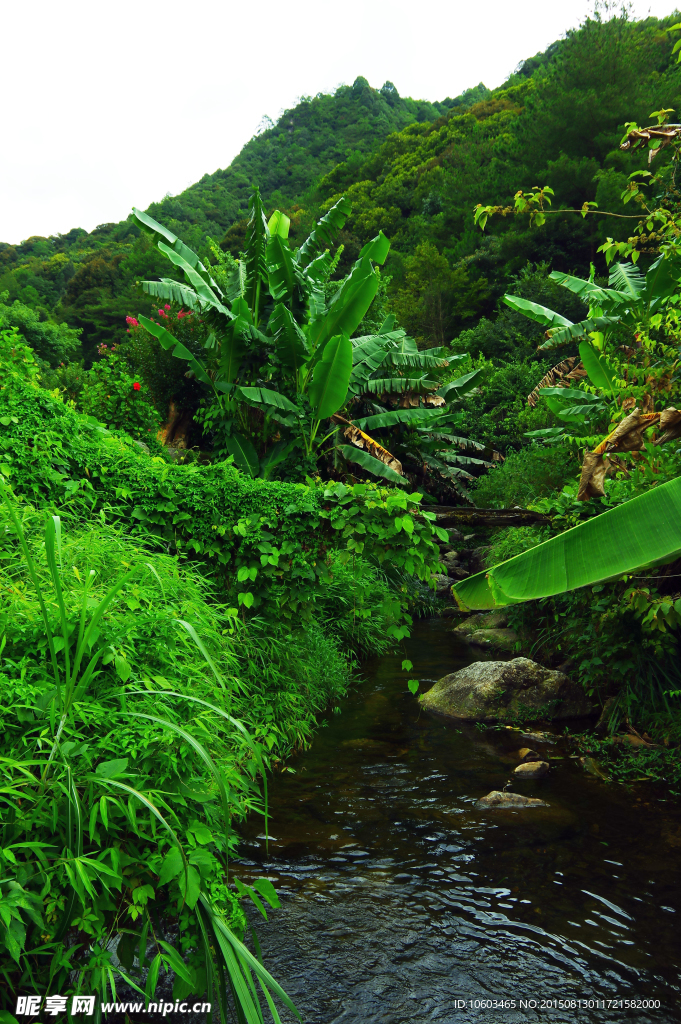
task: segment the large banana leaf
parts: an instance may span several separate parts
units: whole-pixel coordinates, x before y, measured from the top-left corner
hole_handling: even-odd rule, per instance
[[[173,355],[186,360],[197,379],[213,388],[213,383],[206,370],[205,366],[196,359],[188,349],[168,332],[165,328],[140,313],[138,319],[144,328],[156,338],[164,349],[171,351]]]
[[[418,408],[398,409],[362,418],[353,419],[353,423],[362,430],[373,430],[387,428],[401,423],[422,425],[431,421],[436,421],[442,416],[443,408],[432,409],[417,407]]]
[[[309,398],[316,419],[320,420],[331,416],[342,407],[347,397],[349,380],[352,368],[352,347],[347,334],[340,334],[329,339],[325,346],[321,357],[314,369],[313,379],[309,388]]]
[[[460,605],[470,610],[485,609],[552,596],[676,560],[681,554],[681,478],[677,478],[581,524],[513,558],[456,585],[453,591]]]
[[[240,434],[235,433],[225,438],[225,446],[230,455],[232,455],[235,463],[239,469],[247,475],[253,477],[257,477],[259,473],[260,465],[257,454],[251,442]]]
[[[630,263],[618,263],[611,268],[609,278],[609,284],[616,289],[629,297],[629,301],[637,302],[641,298],[645,288],[646,283],[645,279],[638,268]]]
[[[317,348],[325,343],[328,338],[344,332],[349,338],[354,332],[369,308],[378,289],[378,278],[369,257],[365,256],[356,262],[350,274],[331,300],[327,314],[323,318],[312,323],[310,330],[310,335],[313,345]]]
[[[196,311],[201,309],[201,303],[194,289],[173,279],[163,278],[158,281],[142,281],[141,285],[144,293],[165,302],[174,302]]]
[[[649,304],[649,310],[651,314],[679,289],[679,279],[681,275],[681,267],[672,259],[663,255],[652,263],[646,274],[645,283],[645,298]]]
[[[588,341],[583,341],[579,346],[579,356],[592,384],[613,397],[615,396],[615,374],[604,355],[596,352]]]
[[[569,327],[573,326],[572,322],[559,314],[541,305],[522,298],[507,294],[503,296],[503,301],[513,310],[519,312],[548,329],[558,327]]]
[[[261,294],[262,286],[269,283],[269,279],[266,254],[269,232],[260,195],[259,189],[255,186],[249,201],[249,209],[250,213],[246,233],[245,267],[246,277],[244,296],[252,313],[254,326],[258,325]]]
[[[288,217],[279,211],[275,211],[268,224],[269,234],[266,250],[266,261],[268,270],[269,286],[270,292],[275,302],[279,302],[291,295],[296,283],[296,277],[293,257],[288,240],[290,221]]]
[[[302,267],[306,267],[319,253],[321,249],[329,247],[343,227],[352,210],[352,206],[343,195],[338,201],[318,222],[316,226],[296,255],[296,261]]]
[[[485,368],[479,368],[461,377],[440,387],[436,394],[441,397],[446,398],[453,391],[456,393],[454,397],[461,398],[477,387],[481,377],[484,376]]]
[[[133,208],[133,220],[144,233],[151,236],[155,246],[163,240],[173,248],[193,270],[197,272],[208,285],[221,297],[222,293],[212,277],[197,255],[171,231],[142,211]]]
[[[562,327],[551,329],[549,339],[537,348],[537,351],[546,351],[581,339],[593,332],[606,330],[620,322],[620,316],[595,316],[577,323]]]
[[[309,353],[305,336],[290,311],[283,303],[279,303],[274,309],[269,322],[269,327],[273,334],[276,353],[283,365],[291,369],[296,373],[309,360]]]
[[[379,235],[364,245],[359,254],[360,259],[367,257],[380,264],[384,263],[390,248],[390,242],[381,230],[379,230]]]
[[[222,304],[221,297],[211,284],[206,281],[199,271],[186,260],[183,255],[164,243],[159,241],[156,247],[162,252],[184,273],[186,279],[197,294],[200,300],[221,312],[229,319],[231,315],[230,311]]]
[[[359,465],[364,469],[374,475],[380,476],[396,484],[403,485],[409,482],[406,478],[402,476],[378,459],[372,456],[363,450],[351,445],[340,445],[339,450],[347,461],[354,462]]]
[[[591,281],[558,271],[553,271],[549,276],[551,280],[573,292],[586,302],[606,307],[615,307],[629,305],[632,297],[626,293],[609,288],[602,288]]]
[[[403,377],[387,378],[376,378],[372,377],[364,380],[364,390],[376,394],[402,394],[406,392],[412,392],[420,394],[424,394],[435,391],[439,382],[425,378],[407,378]]]
[[[266,388],[251,386],[241,386],[238,390],[248,401],[257,404],[270,406],[286,412],[299,413],[298,407],[283,395],[278,392]]]
[[[425,352],[407,353],[391,350],[386,353],[384,361],[384,365],[411,368],[419,368],[423,369],[434,368],[446,368],[449,364],[449,358],[434,354],[430,351]]]

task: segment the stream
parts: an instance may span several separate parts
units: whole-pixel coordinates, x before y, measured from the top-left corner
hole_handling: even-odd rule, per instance
[[[306,1024],[403,1024],[463,1021],[681,1021],[681,894],[677,867],[681,850],[681,805],[648,782],[624,787],[587,775],[564,741],[542,746],[509,729],[480,729],[471,723],[449,723],[425,714],[407,688],[399,654],[365,662],[362,680],[342,702],[342,714],[331,714],[310,747],[270,780],[270,846],[266,850],[262,818],[247,823],[242,859],[234,869],[244,881],[264,875],[273,881],[283,905],[264,920],[253,917],[266,967],[289,993]],[[432,681],[475,660],[452,632],[448,620],[418,621],[405,652],[415,666],[408,676]],[[543,779],[513,781],[513,791],[547,800],[548,808],[478,811],[474,803],[492,789],[504,789],[523,745],[550,753],[551,769]],[[296,1020],[284,1009],[282,1023]]]

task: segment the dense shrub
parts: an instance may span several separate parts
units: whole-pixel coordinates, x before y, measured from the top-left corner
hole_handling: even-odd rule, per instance
[[[565,483],[575,478],[580,471],[576,455],[567,445],[547,446],[534,444],[529,447],[509,454],[503,463],[498,464],[477,482],[474,493],[476,503],[481,507],[507,508],[514,506],[526,507],[529,503],[548,496],[555,491],[560,491]]]

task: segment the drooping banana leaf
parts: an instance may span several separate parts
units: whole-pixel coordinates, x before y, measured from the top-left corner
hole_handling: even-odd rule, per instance
[[[144,293],[163,301],[176,303],[196,311],[201,309],[201,303],[194,289],[173,279],[163,278],[158,281],[144,281],[140,282]]]
[[[171,231],[142,211],[133,208],[133,220],[144,233],[151,236],[155,245],[162,241],[171,246],[176,253],[182,257],[187,264],[200,275],[213,291],[222,297],[221,290],[195,252],[187,246]]]
[[[459,398],[464,396],[477,387],[479,382],[485,371],[485,368],[479,368],[463,376],[440,387],[436,393],[439,396],[445,398],[448,396]],[[450,394],[455,391],[454,395]]]
[[[424,423],[435,422],[442,418],[443,408],[430,409],[418,407],[416,408],[398,409],[367,417],[353,419],[353,423],[361,429],[370,431],[390,427],[401,423],[410,425],[415,424],[423,425]]]
[[[467,610],[482,610],[552,596],[672,562],[681,556],[681,478],[676,478],[583,523],[507,561],[458,583],[453,590],[458,603]]]
[[[383,477],[393,483],[400,485],[404,485],[409,482],[406,478],[402,476],[378,459],[375,458],[363,450],[351,445],[341,445],[337,448],[346,460],[357,464],[367,471],[374,475]]]
[[[645,279],[638,268],[630,263],[618,263],[611,268],[609,276],[609,282],[610,286],[621,292],[625,293],[629,297],[629,301],[637,302],[641,298],[645,288],[646,283]]]
[[[337,202],[318,222],[316,226],[296,255],[296,262],[302,267],[306,267],[319,253],[323,249],[331,245],[336,237],[343,227],[352,210],[352,206],[343,195]]]
[[[252,313],[254,326],[258,325],[261,300],[261,293],[263,285],[267,286],[269,282],[266,254],[269,232],[260,195],[259,189],[255,187],[249,200],[249,209],[250,213],[246,233],[246,248],[244,261],[246,273],[244,296]]]
[[[352,347],[347,334],[340,334],[329,339],[325,345],[321,357],[315,367],[312,381],[309,388],[310,403],[315,416],[319,421],[332,415],[342,407],[347,397],[349,380],[352,368]]]
[[[573,326],[572,322],[561,315],[541,305],[513,295],[507,294],[503,296],[503,300],[510,308],[547,328],[564,327],[569,327]]]
[[[449,358],[431,354],[431,352],[404,353],[394,350],[387,352],[384,361],[384,365],[412,368],[419,368],[423,369],[434,368],[445,369],[449,364]]]
[[[229,310],[222,304],[221,297],[217,292],[191,264],[185,260],[184,256],[163,242],[159,241],[156,247],[162,252],[184,273],[186,279],[202,301],[217,310],[229,319],[231,315]]]
[[[436,390],[439,382],[425,377],[413,378],[396,377],[392,378],[378,378],[370,377],[364,381],[364,390],[376,394],[402,394],[408,392],[413,392],[417,394],[425,394]]]
[[[548,351],[554,348],[582,339],[592,332],[605,331],[614,326],[620,322],[620,316],[596,316],[565,327],[559,327],[551,330],[550,337],[542,344],[537,347],[537,351]]]
[[[281,302],[274,309],[269,322],[269,327],[274,336],[275,351],[283,365],[291,369],[297,374],[298,370],[309,360],[309,354],[306,338],[289,309]]]
[[[176,357],[186,360],[196,378],[213,388],[213,383],[206,370],[205,366],[195,358],[191,352],[180,342],[169,333],[165,328],[140,313],[138,319],[144,328],[156,338],[164,349],[171,352]]]
[[[286,412],[299,413],[298,407],[283,395],[278,392],[266,388],[250,386],[241,386],[238,390],[248,401],[257,405],[266,405]]]
[[[584,302],[593,304],[597,303],[602,306],[617,305],[629,302],[630,298],[623,293],[612,289],[602,288],[591,281],[558,271],[554,271],[549,275],[550,279],[582,298]]]
[[[237,433],[234,433],[225,438],[225,446],[230,455],[233,456],[235,463],[240,470],[250,477],[257,477],[260,469],[260,463],[256,452],[250,440]]]

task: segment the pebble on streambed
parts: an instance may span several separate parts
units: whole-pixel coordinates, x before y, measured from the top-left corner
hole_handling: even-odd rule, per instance
[[[515,767],[513,774],[522,778],[537,778],[541,777],[547,773],[549,769],[549,763],[539,760],[525,761]]]

